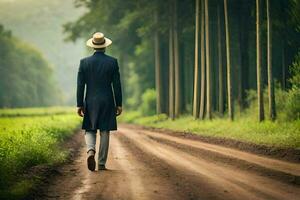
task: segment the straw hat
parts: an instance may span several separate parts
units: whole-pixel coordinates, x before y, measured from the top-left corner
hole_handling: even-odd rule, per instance
[[[103,48],[107,47],[112,44],[112,41],[109,39],[105,37],[104,38],[104,34],[100,32],[95,32],[97,33],[93,34],[93,37],[89,39],[86,43],[87,46],[94,48]]]

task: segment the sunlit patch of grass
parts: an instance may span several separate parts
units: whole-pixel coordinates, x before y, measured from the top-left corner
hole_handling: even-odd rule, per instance
[[[134,122],[136,119],[141,117],[141,113],[137,111],[129,111],[131,112],[124,111],[121,115],[117,117],[117,120],[121,122],[124,121],[128,122],[129,123]],[[122,114],[124,113],[126,112],[126,114]]]
[[[19,109],[15,111],[11,110],[8,113],[20,113],[19,117],[14,117],[10,116],[6,117],[0,117],[0,200],[3,195],[16,196],[24,195],[28,189],[22,183],[27,182],[21,176],[28,168],[42,164],[49,164],[49,165],[60,162],[64,160],[67,152],[59,148],[58,144],[64,140],[67,137],[73,134],[75,129],[79,127],[81,119],[74,114],[76,113],[70,114],[70,112],[57,114],[57,110],[65,110],[62,108],[51,108],[48,110],[44,108],[40,109],[27,109],[20,111]],[[35,115],[34,111],[36,111],[40,115]],[[31,117],[29,113],[34,113]]]
[[[120,121],[129,123],[133,123],[151,127],[162,128],[193,133],[206,136],[219,137],[234,139],[241,141],[280,147],[300,148],[300,120],[289,122],[277,121],[273,122],[268,120],[260,123],[252,117],[242,116],[234,121],[233,122],[225,118],[216,118],[212,120],[196,120],[190,116],[182,116],[175,120],[168,119],[162,115],[146,116],[144,117],[135,113],[136,118],[126,121],[127,117],[123,116]],[[132,115],[128,112],[123,115]]]

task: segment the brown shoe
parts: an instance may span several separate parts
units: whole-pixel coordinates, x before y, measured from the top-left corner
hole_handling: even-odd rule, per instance
[[[91,171],[95,171],[95,167],[96,165],[94,157],[95,157],[95,151],[93,150],[89,150],[87,154],[88,154],[87,161],[87,165],[89,170]]]

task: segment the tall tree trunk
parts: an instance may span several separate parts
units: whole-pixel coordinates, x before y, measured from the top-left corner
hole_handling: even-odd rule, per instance
[[[154,14],[156,26],[157,26],[155,30],[156,30],[155,33],[155,82],[157,98],[156,99],[156,110],[157,114],[160,114],[162,111],[161,105],[162,99],[162,90],[161,75],[161,71],[160,52],[160,44],[158,28],[158,6],[155,10],[155,14]]]
[[[210,40],[209,33],[210,35],[209,26],[209,11],[208,0],[205,0],[205,23],[206,49],[206,77],[207,85],[206,83],[207,89],[207,93],[206,98],[207,96],[206,103],[207,107],[206,108],[206,114],[208,119],[211,119],[212,117],[211,105],[212,101],[211,86],[211,73],[210,54]]]
[[[193,103],[193,114],[194,118],[198,118],[199,114],[199,64],[198,66],[199,61],[198,57],[199,53],[199,6],[200,8],[199,4],[200,0],[196,0],[195,20],[195,55],[194,74],[194,84]]]
[[[219,113],[223,114],[224,110],[224,106],[223,87],[223,68],[222,51],[222,45],[221,28],[221,17],[220,8],[221,10],[220,4],[218,4],[218,8],[217,12],[218,18],[218,55],[218,72],[219,70],[218,77],[219,88],[218,93],[218,109]]]
[[[264,113],[263,94],[262,82],[261,61],[261,50],[260,31],[260,0],[256,0],[256,35],[257,61],[257,88],[258,106],[258,119],[259,121],[263,121],[264,119]]]
[[[274,91],[274,86],[272,70],[272,26],[270,16],[270,1],[268,0],[266,0],[267,18],[267,57],[268,75],[268,87],[269,105],[269,116],[271,120],[275,120],[276,118],[275,96]]]
[[[169,34],[169,116],[172,120],[175,118],[174,114],[174,54],[173,56],[174,51],[173,42],[174,42],[173,35],[173,6],[171,2],[170,7],[170,15]]]
[[[199,115],[200,119],[204,119],[205,113],[205,98],[206,93],[205,89],[206,77],[206,72],[205,67],[206,69],[205,62],[206,64],[205,59],[205,21],[204,4],[204,0],[202,0],[201,3],[201,44],[200,42],[201,46],[201,85],[200,104],[200,110]]]
[[[227,86],[228,104],[228,113],[231,120],[235,119],[234,118],[233,106],[232,89],[232,81],[231,68],[230,49],[230,45],[229,30],[228,13],[227,4],[227,0],[224,0],[224,13],[225,19],[226,45],[226,51],[227,69]]]
[[[181,107],[181,98],[180,94],[181,82],[180,74],[179,57],[179,50],[178,33],[178,29],[177,4],[177,0],[174,1],[173,12],[174,13],[173,16],[174,16],[173,23],[174,23],[173,28],[173,33],[174,31],[173,37],[174,41],[173,45],[174,51],[174,65],[175,71],[174,69],[175,77],[175,117],[178,117],[179,113],[180,115]]]

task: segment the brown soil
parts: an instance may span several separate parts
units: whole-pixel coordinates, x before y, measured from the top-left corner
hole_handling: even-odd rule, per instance
[[[220,145],[207,143],[196,139],[152,130],[148,130],[133,126],[121,125],[118,131],[112,134],[107,166],[108,170],[91,172],[86,167],[86,152],[84,146],[84,138],[82,132],[73,137],[73,145],[67,147],[74,149],[71,161],[62,166],[58,166],[53,174],[39,187],[39,194],[35,195],[35,199],[81,199],[96,200],[135,199],[139,200],[147,199],[151,200],[184,199],[235,199],[239,200],[256,199],[288,200],[299,199],[300,193],[299,185],[300,167],[299,163],[283,161]]]
[[[140,125],[128,124],[123,124],[123,126],[136,128],[149,130],[162,133],[194,140],[198,140],[204,142],[223,146],[238,149],[244,151],[261,155],[269,157],[287,161],[291,162],[300,163],[300,149],[290,148],[284,148],[276,146],[271,146],[260,144],[251,143],[228,138],[215,137],[209,136],[205,136],[189,132],[184,132],[161,128],[149,127]]]

